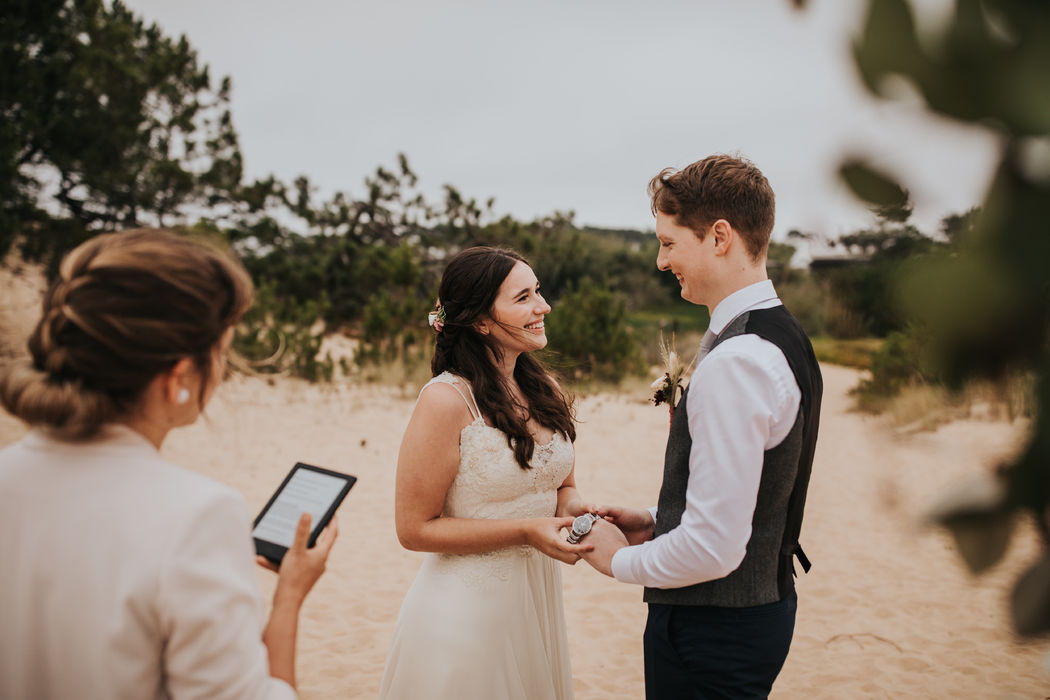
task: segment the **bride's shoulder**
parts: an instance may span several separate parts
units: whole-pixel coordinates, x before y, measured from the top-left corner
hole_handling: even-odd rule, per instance
[[[421,388],[416,406],[426,409],[448,410],[454,407],[461,407],[465,406],[466,394],[470,391],[470,385],[465,379],[449,372],[443,372],[430,380]]]
[[[455,395],[451,392],[458,394],[471,390],[471,384],[461,376],[445,371],[426,382],[420,390],[420,397],[430,392],[426,391],[434,387],[441,387],[436,392],[442,394]]]
[[[445,371],[435,376],[425,383],[421,389],[421,391],[435,384],[445,384],[452,385],[465,383],[465,380],[449,371]]]

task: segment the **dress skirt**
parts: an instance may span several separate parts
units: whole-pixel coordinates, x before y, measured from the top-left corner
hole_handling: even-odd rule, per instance
[[[562,601],[561,573],[558,562],[528,547],[514,547],[473,556],[428,554],[403,602],[378,697],[385,699],[414,700],[428,699],[469,700],[565,700],[574,697]]]

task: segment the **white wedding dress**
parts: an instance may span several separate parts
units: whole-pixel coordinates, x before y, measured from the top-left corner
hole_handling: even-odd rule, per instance
[[[565,700],[574,697],[562,601],[560,563],[528,546],[516,546],[485,553],[462,555],[428,553],[402,604],[378,697],[385,700]],[[519,467],[504,433],[484,423],[466,383],[449,373],[440,374],[422,388],[436,382],[451,384],[465,399],[475,420],[460,432],[460,467],[444,502],[443,517],[502,519],[555,516],[558,489],[571,470],[574,460],[572,443],[558,433],[546,446],[537,444],[530,470]]]

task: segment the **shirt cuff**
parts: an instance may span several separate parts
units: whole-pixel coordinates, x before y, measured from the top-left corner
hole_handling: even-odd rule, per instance
[[[631,546],[623,547],[616,551],[613,556],[610,563],[611,570],[615,579],[621,582],[631,584],[642,585],[641,581],[636,579],[634,575],[634,562],[640,553],[640,550],[644,545]]]

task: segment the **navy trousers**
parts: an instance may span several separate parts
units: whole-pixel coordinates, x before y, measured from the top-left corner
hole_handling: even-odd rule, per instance
[[[729,608],[651,604],[644,636],[644,660],[646,700],[751,700],[767,698],[772,686],[786,659],[792,638],[797,605],[797,594],[793,593],[781,601],[766,605],[744,608]]]

